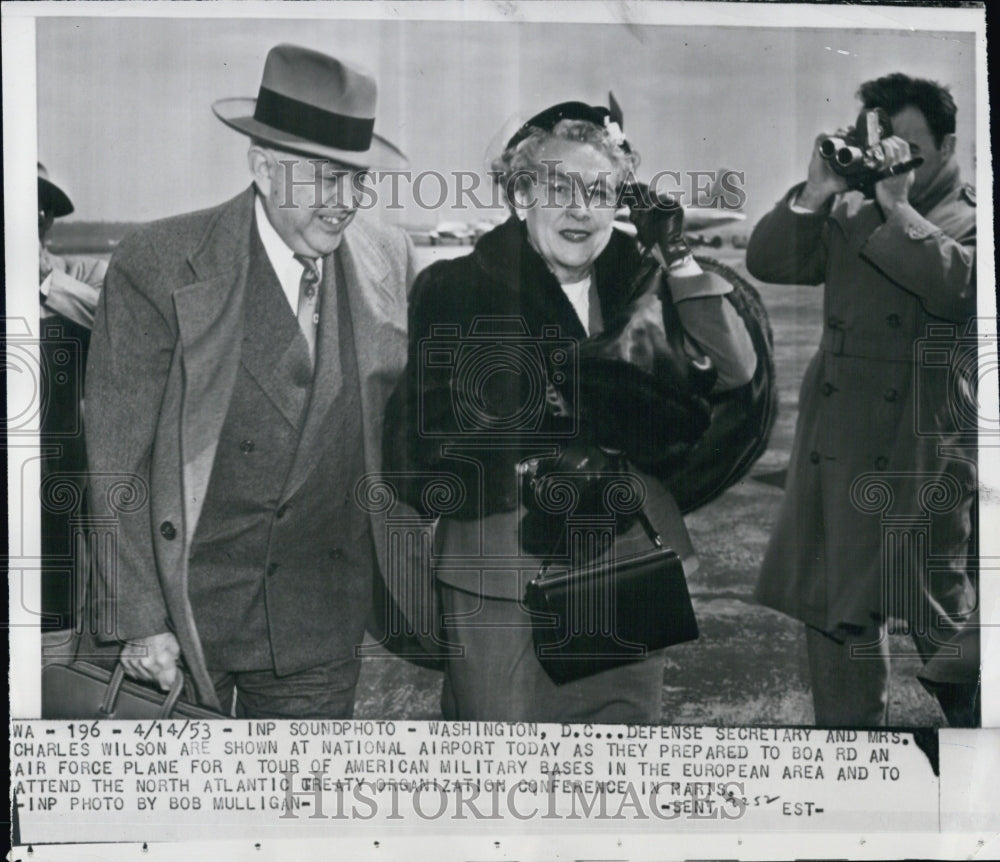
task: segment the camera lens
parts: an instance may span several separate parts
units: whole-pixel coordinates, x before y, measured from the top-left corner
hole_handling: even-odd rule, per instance
[[[836,155],[836,160],[839,165],[846,167],[863,160],[863,154],[860,148],[845,146],[837,150]]]
[[[837,142],[831,138],[827,138],[822,141],[819,146],[820,153],[823,158],[830,159],[834,157],[837,151]]]

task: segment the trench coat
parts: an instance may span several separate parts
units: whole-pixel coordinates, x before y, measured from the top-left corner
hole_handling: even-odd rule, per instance
[[[959,358],[976,339],[968,328],[976,310],[974,193],[960,181],[956,165],[946,163],[920,200],[885,217],[877,203],[854,192],[843,194],[812,215],[791,210],[798,186],[755,226],[747,251],[747,270],[762,281],[787,284],[824,284],[822,339],[801,383],[798,418],[783,502],[763,562],[755,597],[764,604],[830,633],[843,624],[865,626],[892,616],[926,627],[942,615],[952,619],[972,610],[976,599],[968,573],[976,488],[975,440],[962,416],[975,401]]]
[[[187,591],[189,555],[240,361],[255,193],[252,187],[218,207],[153,223],[123,241],[112,260],[96,316],[90,349],[85,408],[93,513],[117,520],[117,549],[113,563],[100,572],[102,629],[118,639],[133,639],[173,630],[201,702],[218,708]],[[357,219],[346,231],[340,250],[354,329],[360,385],[365,466],[370,474],[380,470],[383,409],[406,359],[406,291],[414,276],[412,248],[404,233]],[[370,512],[379,565],[385,565],[384,513]],[[297,458],[289,481],[292,486],[309,466]]]

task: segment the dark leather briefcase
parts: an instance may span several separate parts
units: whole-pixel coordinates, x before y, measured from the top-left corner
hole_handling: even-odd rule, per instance
[[[538,660],[552,680],[560,685],[611,668],[642,660],[652,651],[698,638],[698,629],[681,561],[675,552],[665,547],[643,511],[638,516],[654,544],[652,550],[611,562],[600,560],[570,569],[549,572],[545,566],[527,586],[523,603],[534,613],[533,636]]]
[[[218,719],[227,717],[208,708],[184,701],[181,697],[185,684],[184,676],[179,671],[170,692],[164,692],[146,684],[125,679],[124,669],[120,663],[111,671],[94,664],[78,660],[67,664],[50,664],[42,670],[42,717],[46,719],[166,719],[173,718]]]

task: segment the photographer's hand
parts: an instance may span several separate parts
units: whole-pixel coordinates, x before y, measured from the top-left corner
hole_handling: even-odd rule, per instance
[[[803,208],[811,210],[817,210],[821,207],[833,196],[847,190],[848,186],[845,178],[835,173],[830,166],[829,162],[820,155],[819,144],[827,135],[821,134],[814,141],[811,159],[809,165],[806,185],[802,190],[794,203]]]
[[[914,171],[908,170],[904,173],[879,180],[875,185],[875,197],[886,216],[899,207],[907,205],[910,191],[914,181]],[[880,142],[885,156],[885,169],[911,160],[910,145],[904,140],[896,136],[890,136]]]

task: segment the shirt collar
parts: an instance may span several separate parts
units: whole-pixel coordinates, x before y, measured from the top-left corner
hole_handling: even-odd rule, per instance
[[[294,265],[300,273],[302,269],[301,264],[294,259],[294,253],[287,245],[275,229],[268,217],[259,193],[255,197],[255,210],[257,230],[263,246],[275,272],[280,275]],[[316,262],[318,270],[322,275],[322,259],[317,257]]]

